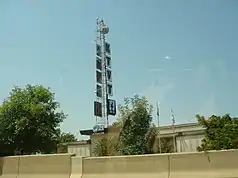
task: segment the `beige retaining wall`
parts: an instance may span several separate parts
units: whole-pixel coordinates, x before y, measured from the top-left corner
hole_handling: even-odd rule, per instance
[[[70,154],[58,154],[56,155],[39,155],[21,156],[5,157],[3,163],[2,170],[3,170],[1,175],[0,178],[69,178],[69,177],[71,173],[71,159],[72,155]]]
[[[136,156],[120,157],[91,157],[83,159],[83,178],[112,178],[116,177],[131,178],[194,178],[231,178],[238,177],[238,150],[231,150],[227,151],[213,151],[206,153],[202,152],[198,153],[182,153],[184,154],[177,153],[173,154],[151,155]]]
[[[11,157],[6,157],[0,158],[0,171],[1,175],[0,178],[16,178],[18,174],[19,162],[19,157],[13,156]]]
[[[80,178],[82,177],[83,165],[83,158],[81,157],[72,157],[71,160],[72,161],[71,164],[71,174],[70,178]]]
[[[85,158],[81,157],[75,157],[69,154],[53,155],[19,156],[0,158],[0,178],[77,178],[152,178],[238,178],[238,150],[231,150],[227,151],[213,151],[206,153],[203,152],[199,153],[186,153],[164,154],[133,156],[97,157],[89,157]]]

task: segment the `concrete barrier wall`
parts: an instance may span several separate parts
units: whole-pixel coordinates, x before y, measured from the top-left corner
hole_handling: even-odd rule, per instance
[[[19,158],[21,157],[17,156],[12,156],[10,157],[6,157],[0,158],[0,171],[1,175],[0,177],[3,178],[16,178],[18,174],[19,162]]]
[[[170,174],[170,178],[219,178],[231,178],[238,177],[238,150],[230,150],[228,151],[213,151],[206,153],[202,152],[198,153],[176,154],[171,155],[170,157],[171,169]]]
[[[213,151],[206,153],[203,152],[199,153],[187,153],[183,154],[179,153],[172,154],[152,155],[105,157],[86,157],[88,158],[76,157],[68,154],[56,155],[50,155],[10,157],[0,158],[0,178],[80,178],[122,178],[177,178],[233,178],[238,177],[238,150],[231,150],[227,151]]]
[[[83,165],[83,157],[72,157],[71,160],[71,174],[70,178],[80,178],[82,177],[82,173],[83,169],[82,171]]]
[[[151,155],[120,157],[105,157],[85,158],[83,161],[83,178],[103,178],[107,177],[140,178],[144,177],[149,178],[215,178],[231,178],[238,177],[238,150],[231,150],[227,151],[213,151],[206,153],[203,152],[199,153],[177,153],[173,154]]]
[[[117,177],[130,178],[134,177],[139,178],[144,178],[148,176],[156,178],[161,178],[168,177],[169,161],[169,156],[167,155],[150,155],[146,156],[127,156],[109,157],[105,157],[85,158],[83,161],[83,178],[94,178]]]
[[[37,156],[39,155],[25,156],[21,156],[19,161],[20,161],[19,167],[18,178],[65,178],[69,178],[69,177],[71,173],[71,156],[73,155],[67,154],[60,154],[58,155],[43,155]]]

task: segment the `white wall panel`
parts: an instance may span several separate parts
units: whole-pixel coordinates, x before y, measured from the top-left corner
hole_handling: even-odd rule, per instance
[[[201,140],[202,140],[204,136],[202,135],[195,135],[193,136],[181,136],[176,138],[177,148],[177,152],[195,152],[197,151],[197,147],[201,145]]]

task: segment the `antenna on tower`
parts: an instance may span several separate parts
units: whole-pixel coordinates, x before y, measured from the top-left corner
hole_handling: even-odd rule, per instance
[[[176,147],[175,134],[175,116],[173,111],[171,107],[170,111],[172,116],[172,123],[173,137],[173,149],[175,153],[176,151]]]

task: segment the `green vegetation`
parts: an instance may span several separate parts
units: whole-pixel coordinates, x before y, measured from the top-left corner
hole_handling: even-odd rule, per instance
[[[158,141],[157,137],[158,131],[154,124],[152,124],[152,116],[151,118],[152,110],[152,106],[148,102],[148,100],[144,97],[140,97],[136,95],[132,98],[125,98],[124,105],[119,105],[119,116],[116,122],[111,127],[120,127],[120,132],[118,137],[111,137],[109,138],[105,137],[101,139],[96,143],[96,147],[94,153],[99,156],[118,155],[128,155],[145,154],[149,154],[158,153]],[[164,138],[166,139],[161,139],[161,149],[163,153],[172,152],[172,147],[171,142],[167,142],[168,139]]]
[[[55,99],[54,93],[48,88],[36,85],[26,85],[24,88],[14,87],[7,98],[4,101],[0,107],[0,156],[23,154],[48,153],[62,153],[67,152],[67,147],[62,143],[77,141],[76,137],[70,133],[65,133],[60,130],[60,124],[66,119],[67,115],[62,111],[60,111],[60,105]],[[125,99],[123,105],[119,105],[119,116],[117,120],[111,127],[120,129],[119,135],[113,136],[106,135],[98,140],[93,151],[96,155],[103,156],[122,155],[153,154],[159,152],[158,139],[158,130],[152,122],[152,107],[146,98],[135,95],[134,97]],[[205,128],[205,137],[202,141],[202,145],[197,149],[200,151],[230,149],[238,149],[238,118],[228,115],[218,116],[213,115],[207,119],[199,115],[196,116],[198,123]],[[169,153],[173,151],[172,141],[171,138],[161,138],[161,153]]]
[[[67,144],[65,143],[69,142],[73,142],[77,141],[77,139],[74,134],[69,133],[65,133],[63,132],[59,134],[57,149],[57,153],[67,153],[68,149],[67,151]]]
[[[223,116],[222,117],[213,115],[207,119],[206,120],[204,116],[197,115],[196,117],[200,125],[202,125],[205,129],[205,137],[202,141],[202,143],[201,147],[198,147],[198,151],[216,150],[233,149],[237,149],[238,147],[238,118],[236,117],[229,117],[231,116],[227,114]]]
[[[93,151],[97,156],[113,156],[118,155],[119,148],[118,145],[117,137],[109,137],[105,136],[101,138],[97,141],[99,142],[96,142],[95,147]]]
[[[149,140],[150,136],[151,135],[147,136],[148,132],[153,133],[149,131],[152,124],[152,116],[151,118],[152,107],[148,102],[145,97],[140,98],[137,94],[134,98],[129,99],[125,99],[125,105],[120,107],[123,114],[122,114],[120,118],[121,122],[120,122],[122,127],[119,136],[119,141],[121,146],[120,149],[121,154],[126,155],[135,155],[142,154],[146,153],[148,144],[147,143],[147,137]]]
[[[57,151],[57,146],[63,138],[67,140],[69,135],[62,134],[59,127],[66,117],[66,115],[61,111],[59,111],[60,107],[59,103],[55,99],[54,94],[49,89],[42,86],[37,86],[27,85],[25,88],[14,87],[10,93],[10,96],[6,98],[0,108],[0,155],[30,154],[33,154],[37,152],[46,153],[53,153]],[[71,135],[69,139],[72,139]]]

